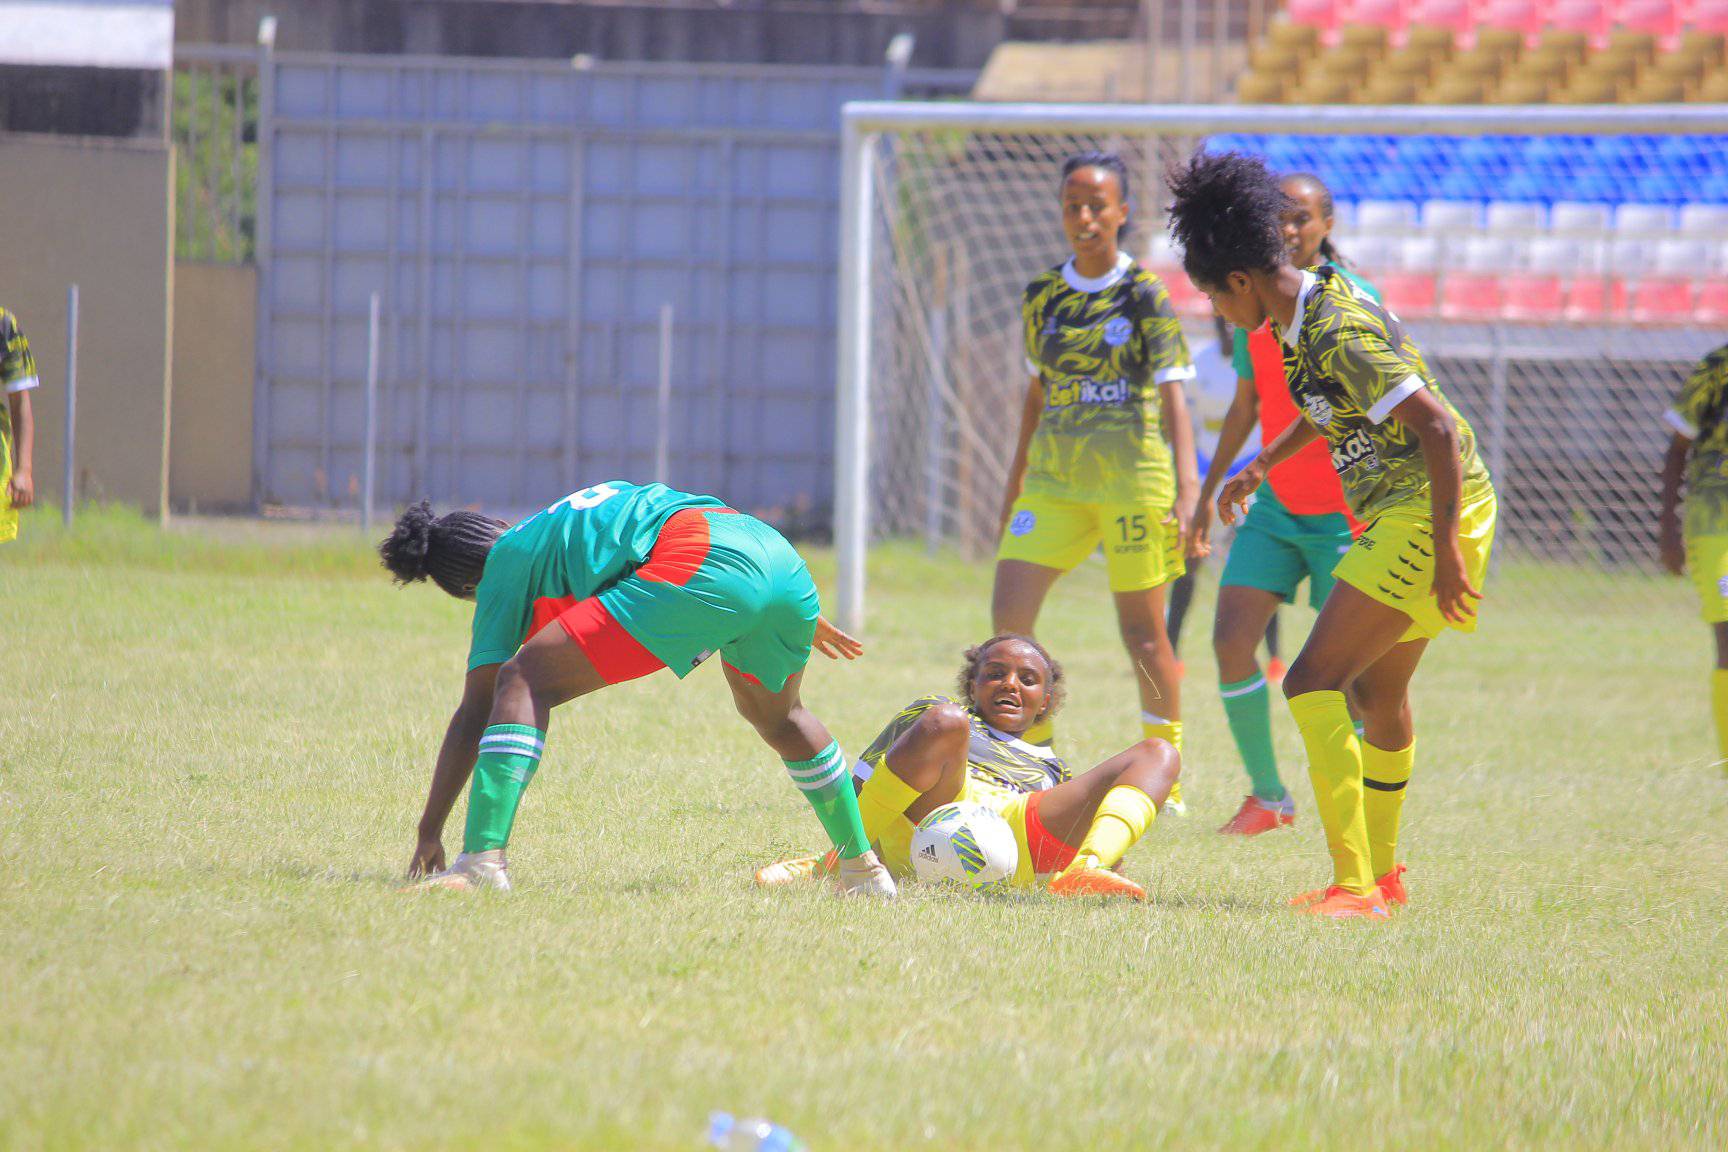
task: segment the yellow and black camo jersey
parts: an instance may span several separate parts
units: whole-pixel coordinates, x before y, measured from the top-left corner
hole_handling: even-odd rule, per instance
[[[1431,488],[1416,433],[1390,417],[1392,410],[1415,391],[1426,387],[1457,419],[1463,477],[1461,500],[1465,505],[1492,493],[1490,477],[1477,451],[1473,430],[1440,390],[1421,353],[1396,316],[1332,266],[1303,272],[1303,285],[1291,327],[1281,332],[1287,381],[1296,406],[1325,439],[1352,513],[1365,524],[1399,504],[1427,507]]]
[[[1666,420],[1672,427],[1692,440],[1686,470],[1686,532],[1691,537],[1728,534],[1728,345],[1709,353],[1690,374]]]
[[[1077,275],[1071,260],[1046,272],[1028,284],[1023,301],[1024,348],[1028,370],[1044,380],[1044,406],[1029,448],[1023,491],[1085,503],[1139,502],[1161,510],[1175,501],[1172,456],[1163,438],[1160,385],[1192,378],[1195,369],[1164,283],[1123,253],[1111,274],[1092,280]]]
[[[0,308],[0,391],[9,394],[37,387],[37,369],[27,341],[14,315],[4,308]],[[0,447],[6,450],[5,462],[9,464],[12,433],[9,403],[0,403]]]
[[[993,728],[968,707],[970,730],[968,750],[968,772],[973,778],[1009,791],[1023,793],[1042,791],[1071,778],[1071,773],[1063,760],[1048,748],[1034,745]],[[919,698],[900,711],[868,747],[859,760],[872,771],[880,769],[890,748],[918,719],[928,708],[938,704],[959,703],[941,694]]]

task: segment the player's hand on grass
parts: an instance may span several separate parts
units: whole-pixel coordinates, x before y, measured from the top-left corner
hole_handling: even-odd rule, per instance
[[[8,485],[8,495],[12,507],[21,509],[31,506],[34,500],[34,488],[32,474],[28,471],[19,471],[14,473]]]
[[[1186,547],[1186,557],[1191,560],[1204,559],[1210,555],[1211,547],[1209,538],[1213,515],[1213,510],[1209,499],[1203,495],[1196,505],[1193,517],[1190,523]]]
[[[442,872],[446,869],[446,858],[440,835],[428,835],[421,833],[408,869],[408,879],[416,879]]]
[[[1220,519],[1225,525],[1234,526],[1240,516],[1246,513],[1250,498],[1264,480],[1267,470],[1257,457],[1225,482],[1216,502],[1217,511]]]
[[[1684,574],[1685,552],[1678,516],[1663,516],[1659,528],[1659,545],[1661,562],[1664,568],[1673,575],[1679,576]]]
[[[824,617],[819,615],[813,644],[816,650],[830,659],[844,659],[853,660],[863,653],[864,647],[861,641],[836,627]]]
[[[1466,573],[1464,560],[1459,546],[1454,541],[1449,547],[1437,542],[1436,563],[1433,590],[1442,616],[1454,623],[1465,624],[1476,616],[1475,601],[1483,599],[1482,593],[1472,586]]]

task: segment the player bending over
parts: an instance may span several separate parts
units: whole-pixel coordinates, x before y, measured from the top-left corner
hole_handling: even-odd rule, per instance
[[[960,701],[936,694],[920,698],[901,711],[868,748],[854,769],[866,831],[896,876],[911,874],[910,847],[914,826],[936,808],[958,801],[979,802],[999,812],[1012,828],[1020,853],[1012,884],[1029,888],[1047,876],[1050,891],[1064,895],[1104,895],[1146,899],[1140,886],[1110,870],[1149,827],[1179,777],[1180,755],[1170,741],[1148,738],[1076,777],[1050,748],[1025,741],[1024,732],[1055,714],[1064,693],[1062,668],[1036,641],[1017,635],[999,635],[969,650],[959,675]],[[758,872],[758,883],[771,887],[822,870],[821,858],[809,857],[771,865]]]
[[[1469,426],[1442,395],[1419,350],[1394,315],[1334,267],[1302,270],[1293,265],[1281,231],[1289,202],[1276,177],[1258,158],[1230,152],[1198,155],[1172,175],[1171,227],[1192,280],[1233,325],[1252,332],[1270,317],[1278,328],[1290,392],[1302,413],[1220,492],[1217,511],[1227,525],[1274,468],[1323,436],[1352,514],[1367,526],[1334,569],[1335,584],[1282,687],[1307,749],[1316,802],[1334,863],[1332,885],[1296,898],[1294,905],[1323,916],[1384,918],[1389,904],[1406,901],[1395,849],[1402,801],[1415,754],[1408,685],[1429,641],[1449,626],[1472,631],[1494,530],[1496,497]],[[1365,728],[1365,740],[1356,736],[1344,694],[1352,686]]]
[[[1717,661],[1712,677],[1712,701],[1722,766],[1728,771],[1728,345],[1711,352],[1696,368],[1665,417],[1673,433],[1663,469],[1659,536],[1663,564],[1677,576],[1689,565],[1699,594],[1703,619],[1713,630]],[[1686,486],[1684,532],[1679,510],[1682,475]]]
[[[457,511],[435,518],[426,502],[407,509],[380,548],[385,567],[403,584],[431,577],[446,593],[476,603],[465,687],[441,748],[409,871],[435,887],[509,889],[505,850],[522,793],[538,767],[553,706],[669,666],[681,679],[717,650],[737,708],[778,756],[819,817],[837,851],[840,890],[892,898],[893,879],[869,848],[840,746],[800,700],[799,684],[813,644],[829,656],[855,657],[862,647],[820,617],[817,591],[801,557],[775,529],[708,496],[682,493],[660,485],[610,481],[580,490],[513,527],[473,511]],[[472,771],[462,854],[445,871],[442,832],[448,812]]]

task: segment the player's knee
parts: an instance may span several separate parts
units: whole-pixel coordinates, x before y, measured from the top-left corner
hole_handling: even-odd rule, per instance
[[[1322,670],[1316,668],[1312,661],[1305,659],[1305,655],[1300,655],[1287,672],[1281,688],[1287,700],[1310,692],[1339,689],[1340,685],[1329,682]]]
[[[1123,645],[1132,656],[1149,658],[1156,655],[1168,642],[1162,629],[1152,625],[1132,623],[1125,623],[1120,626],[1120,634]]]
[[[1179,776],[1181,768],[1181,756],[1174,744],[1163,738],[1154,737],[1141,740],[1134,747],[1135,763],[1169,775],[1173,779]]]

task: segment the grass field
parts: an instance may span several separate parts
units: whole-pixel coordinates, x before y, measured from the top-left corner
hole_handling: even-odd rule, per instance
[[[1326,859],[1287,716],[1276,717],[1286,773],[1303,808],[1298,831],[1240,844],[1213,834],[1241,794],[1206,648],[1210,579],[1187,644],[1190,819],[1161,819],[1128,862],[1153,899],[1137,908],[910,892],[894,906],[843,904],[813,890],[760,894],[748,882],[756,864],[822,839],[782,769],[732,714],[718,672],[655,677],[560,710],[512,847],[518,892],[504,899],[397,893],[431,762],[461,679],[468,609],[428,588],[393,590],[353,533],[198,527],[169,533],[112,514],[87,517],[73,539],[33,514],[22,543],[0,549],[0,1064],[0,1148],[696,1149],[710,1109],[772,1116],[825,1149],[1724,1147],[1728,1141],[1728,782],[1711,764],[1704,635],[1675,587],[1650,592],[1659,616],[1600,611],[1584,585],[1524,571],[1491,588],[1480,635],[1439,642],[1416,685],[1420,757],[1405,821],[1413,906],[1381,928],[1308,921],[1283,910],[1285,897],[1326,878]],[[985,630],[988,570],[901,551],[877,556],[867,659],[813,671],[806,695],[854,752],[912,695],[950,685],[961,646]],[[1058,589],[1043,631],[1073,675],[1063,740],[1088,763],[1136,736],[1132,683],[1112,632],[1101,571],[1088,566]]]

